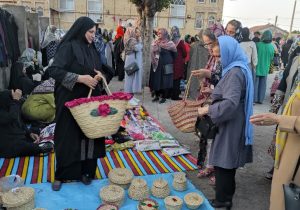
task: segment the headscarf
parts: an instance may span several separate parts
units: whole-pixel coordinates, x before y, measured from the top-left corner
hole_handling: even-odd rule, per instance
[[[281,131],[278,127],[277,131],[276,140],[276,144],[275,163],[275,168],[278,168],[280,163],[281,156],[286,144],[286,141],[288,137],[288,134],[289,133]],[[297,87],[294,92],[292,96],[289,99],[285,107],[282,115],[289,116],[291,116],[292,105],[295,99],[296,99],[300,100],[300,83],[298,83]]]
[[[184,40],[185,42],[190,44],[190,40],[189,40],[191,37],[191,35],[187,34],[186,36],[185,34]]]
[[[57,53],[60,48],[66,44],[71,42],[72,44],[72,48],[75,56],[79,64],[85,66],[89,69],[93,69],[94,68],[94,64],[92,64],[93,60],[93,59],[90,58],[90,53],[89,44],[86,39],[85,34],[89,29],[93,28],[96,24],[93,20],[88,17],[83,16],[77,19],[63,38],[57,48]],[[95,47],[92,44],[91,47]]]
[[[173,26],[171,29],[171,39],[176,45],[180,40],[180,35],[181,37],[179,29],[177,26]]]
[[[11,94],[11,90],[4,90],[0,91],[0,109],[7,109],[9,106],[12,100]]]
[[[55,33],[56,27],[52,25],[50,26],[48,26],[45,33],[44,38],[44,39],[41,44],[41,49],[45,48],[46,47],[51,43],[49,42],[56,41],[57,39],[55,35]]]
[[[245,145],[253,145],[253,127],[250,122],[250,117],[253,113],[253,100],[254,92],[253,79],[251,71],[248,66],[248,62],[247,58],[239,44],[235,39],[229,36],[220,36],[218,39],[220,47],[221,61],[223,69],[222,72],[222,77],[228,73],[232,69],[239,66],[245,76],[246,82],[245,108],[244,106],[246,124],[245,129]]]
[[[252,40],[249,39],[250,33],[249,28],[245,27],[243,28],[242,29],[242,33],[241,31],[242,37],[241,43],[242,42],[248,42]]]
[[[289,53],[290,54],[292,54],[295,49],[300,46],[300,37],[297,37],[294,41],[290,48]]]
[[[226,28],[228,25],[228,24],[233,25],[235,28],[235,33],[234,38],[239,42],[241,42],[242,38],[242,25],[240,21],[234,19],[230,21],[227,24]]]
[[[124,28],[122,26],[118,26],[116,30],[116,34],[117,33],[114,39],[116,40],[117,39],[124,36]]]
[[[175,46],[174,42],[170,41],[168,32],[165,28],[161,28],[157,30],[161,32],[161,38],[156,40],[152,43],[151,60],[153,71],[155,72],[157,68],[159,59],[160,49],[161,48],[174,52],[177,52],[176,46]]]
[[[267,30],[263,32],[262,36],[260,41],[266,43],[271,43],[272,41],[272,34],[270,30]]]
[[[125,54],[128,55],[132,53],[134,53],[135,46],[138,42],[137,43],[136,32],[136,28],[132,27],[128,27],[125,33],[124,38],[124,46]]]
[[[220,23],[216,23],[212,24],[209,28],[209,29],[211,32],[212,33],[216,36],[214,37],[218,37],[222,35],[225,35],[225,30],[222,24]]]

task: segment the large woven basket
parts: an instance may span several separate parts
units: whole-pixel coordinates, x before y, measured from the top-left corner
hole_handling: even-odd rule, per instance
[[[183,205],[183,200],[177,196],[169,196],[164,199],[165,206],[167,210],[181,210]]]
[[[74,118],[85,135],[86,136],[91,139],[94,139],[102,137],[109,136],[116,133],[120,127],[120,123],[123,118],[128,102],[132,96],[128,94],[124,93],[111,93],[106,82],[103,76],[102,79],[105,89],[109,96],[105,96],[91,97],[91,89],[87,98],[76,99],[72,101],[66,103],[66,105],[70,110]],[[109,108],[112,108],[118,112],[104,116],[95,116],[90,113],[97,112],[99,105],[109,105]]]
[[[170,189],[167,181],[162,178],[158,178],[158,179],[154,181],[152,186],[151,191],[152,195],[158,198],[164,198],[168,196],[169,196],[170,192]]]
[[[149,197],[149,189],[145,180],[140,178],[135,178],[137,179],[133,179],[129,188],[128,193],[129,197],[134,200],[138,200],[139,201]]]
[[[128,189],[130,185],[134,175],[133,174],[131,170],[124,168],[115,168],[111,170],[110,171],[108,175],[108,179],[109,178],[111,184],[117,185],[125,189]]]
[[[195,132],[195,125],[198,115],[198,108],[202,105],[205,100],[206,99],[200,100],[196,100],[196,101],[188,99],[188,94],[191,82],[192,75],[191,75],[188,81],[184,96],[182,100],[170,105],[168,108],[168,112],[171,119],[176,128],[185,133]]]
[[[184,201],[189,209],[198,209],[200,205],[204,202],[202,195],[201,197],[198,193],[193,192],[186,194],[184,197]]]
[[[3,194],[2,198],[3,206],[7,208],[7,210],[30,210],[34,209],[35,205],[34,200],[34,195],[35,193],[33,188],[29,187],[21,187],[19,188],[15,188]]]
[[[119,207],[123,204],[125,196],[125,191],[122,187],[115,185],[110,185],[103,187],[100,191],[99,195],[102,200],[104,204],[111,204],[115,205]]]

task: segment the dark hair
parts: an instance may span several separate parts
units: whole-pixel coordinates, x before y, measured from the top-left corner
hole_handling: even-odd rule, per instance
[[[204,30],[202,34],[202,36],[207,36],[210,40],[214,41],[213,42],[217,40],[216,35],[215,37],[214,32],[213,34],[209,28],[208,28]]]
[[[191,43],[192,43],[196,42],[196,38],[195,37],[191,37]]]
[[[234,26],[236,30],[240,28],[241,26],[242,28],[242,25],[240,21],[234,19],[230,21],[229,21],[226,26],[226,29],[229,24]]]
[[[260,35],[262,34],[258,31],[254,32],[254,35]]]
[[[241,42],[247,42],[251,40],[249,38],[250,32],[249,28],[245,27],[243,28],[242,29],[242,38]]]

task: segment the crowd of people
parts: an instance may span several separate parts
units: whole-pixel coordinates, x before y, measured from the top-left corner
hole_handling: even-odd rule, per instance
[[[153,32],[154,41],[151,46],[150,90],[153,98],[152,102],[165,103],[168,99],[181,101],[182,81],[190,80],[189,98],[193,100],[203,100],[202,106],[198,107],[199,119],[207,116],[218,129],[212,139],[200,135],[198,159],[199,172],[198,177],[209,177],[210,183],[216,187],[215,199],[211,201],[211,205],[216,208],[222,207],[231,208],[236,186],[235,181],[236,170],[248,163],[252,162],[253,138],[253,124],[259,126],[278,125],[277,136],[271,144],[270,150],[276,164],[269,174],[273,175],[270,209],[284,209],[284,200],[282,184],[288,184],[300,153],[300,143],[299,139],[300,125],[299,109],[300,105],[300,44],[299,39],[283,41],[279,38],[273,39],[271,31],[255,32],[252,40],[248,27],[242,27],[241,21],[231,19],[224,28],[219,22],[201,31],[196,36],[186,35],[182,40],[179,28],[173,25],[169,33],[166,28],[159,28]],[[27,48],[12,69],[10,90],[0,92],[0,131],[7,141],[0,141],[0,156],[5,158],[34,155],[50,152],[53,148],[53,144],[40,143],[39,134],[42,127],[55,121],[54,148],[56,160],[55,180],[51,187],[55,191],[60,190],[63,183],[69,180],[80,180],[87,186],[95,176],[98,158],[106,156],[104,141],[89,140],[82,132],[70,112],[65,106],[65,102],[78,98],[86,97],[91,89],[93,97],[106,94],[100,81],[104,77],[108,83],[115,75],[124,83],[124,91],[133,94],[142,93],[143,61],[143,47],[140,28],[131,25],[127,27],[118,26],[116,32],[100,29],[93,20],[87,17],[79,17],[60,41],[55,35],[56,26],[49,26],[41,44],[41,53]],[[282,79],[277,76],[272,87],[272,102],[270,113],[253,115],[253,105],[264,103],[267,85],[267,78],[274,68],[283,69]],[[299,172],[294,182],[300,184]],[[39,79],[35,78],[37,74],[41,75]]]

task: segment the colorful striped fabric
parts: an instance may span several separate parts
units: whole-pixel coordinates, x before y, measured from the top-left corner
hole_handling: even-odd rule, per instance
[[[131,169],[135,176],[140,176],[164,173],[193,170],[197,169],[196,160],[192,155],[183,155],[175,157],[170,157],[160,151],[140,152],[129,148],[128,150],[107,152],[107,157],[98,160],[98,166],[96,172],[96,177],[99,179],[107,178],[108,172],[113,168],[119,167]],[[47,156],[41,157],[24,157],[8,159],[0,158],[0,177],[7,176],[13,174],[18,174],[25,180],[25,184],[33,183],[54,182],[55,158],[54,152]]]

